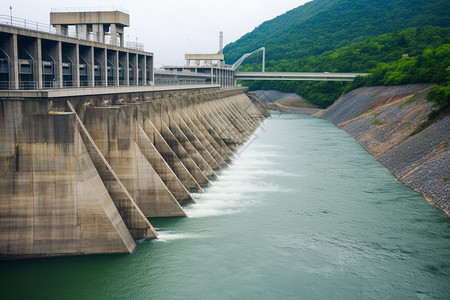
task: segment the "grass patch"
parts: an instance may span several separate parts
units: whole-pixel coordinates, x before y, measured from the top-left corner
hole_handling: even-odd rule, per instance
[[[380,93],[381,92],[376,92],[370,96],[373,97],[371,98],[377,97]]]
[[[416,130],[410,133],[410,136],[420,132],[450,114],[450,105],[446,105],[434,110],[432,110],[430,114],[425,118],[424,122],[421,123]],[[447,142],[447,147],[448,145],[448,140]]]
[[[415,93],[414,96],[408,99],[397,107],[400,109],[401,109],[405,106],[411,104],[416,101],[419,100],[419,94],[417,93]]]
[[[386,122],[381,120],[374,117],[372,120],[372,124],[375,125],[381,126],[382,125],[386,124]]]
[[[379,113],[375,113],[373,114],[372,123],[373,125],[377,125],[380,126],[385,124],[388,123],[382,120],[377,118],[381,113],[382,112],[377,112]]]

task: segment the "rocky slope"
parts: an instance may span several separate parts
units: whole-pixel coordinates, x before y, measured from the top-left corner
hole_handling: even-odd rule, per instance
[[[265,104],[265,108],[271,110],[275,110],[292,113],[302,114],[306,114],[311,115],[322,111],[322,109],[318,109],[317,106],[307,102],[306,100],[297,94],[293,93],[287,93],[279,91],[273,90],[257,90],[250,93],[254,94],[259,100]]]
[[[383,87],[366,87],[357,89],[341,97],[330,108],[312,114],[312,115],[327,119],[343,129],[355,138],[362,146],[391,171],[398,180],[422,194],[427,200],[450,217],[450,116],[448,112],[434,113],[433,119],[429,116],[434,110],[431,103],[426,101],[426,94],[433,85],[427,84],[412,84],[403,86]],[[278,110],[296,113],[292,108],[273,105]],[[311,113],[299,111],[297,113]]]
[[[450,116],[446,113],[442,113],[431,122],[427,122],[430,114],[433,110],[432,103],[426,102],[426,95],[432,85],[428,84],[414,84],[409,85],[390,87],[368,87],[357,89],[342,97],[332,106],[317,115],[331,121],[346,131],[361,143],[360,144],[391,171],[397,179],[419,192],[429,201],[450,217],[450,167]]]

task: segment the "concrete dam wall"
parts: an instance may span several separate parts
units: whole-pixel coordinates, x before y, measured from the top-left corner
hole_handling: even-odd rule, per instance
[[[268,114],[258,101],[248,97],[243,89],[222,90],[212,88],[202,89],[132,93],[117,95],[85,96],[30,100],[12,99],[0,99],[0,259],[104,253],[131,253],[136,246],[135,240],[158,237],[148,218],[182,216],[187,215],[181,205],[194,202],[189,192],[203,193],[203,187],[210,185],[218,170],[226,167],[234,150],[245,141]]]

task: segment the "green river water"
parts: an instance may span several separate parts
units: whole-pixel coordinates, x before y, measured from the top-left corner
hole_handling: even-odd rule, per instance
[[[190,217],[184,218],[152,219],[152,223],[160,233],[159,239],[139,241],[136,251],[130,255],[113,255],[24,260],[0,263],[0,277],[1,299],[450,299],[450,222],[442,213],[430,205],[418,194],[400,183],[350,136],[327,121],[310,117],[273,112],[248,142],[235,155],[230,167],[220,172],[217,180],[200,195],[194,195],[198,203],[184,207]]]

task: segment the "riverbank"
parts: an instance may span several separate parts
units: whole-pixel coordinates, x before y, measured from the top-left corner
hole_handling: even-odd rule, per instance
[[[447,112],[436,113],[432,120],[429,116],[434,110],[431,103],[426,101],[426,96],[432,84],[412,84],[403,86],[383,87],[365,87],[357,89],[341,97],[328,109],[310,113],[306,110],[284,107],[277,104],[268,106],[279,110],[294,113],[308,114],[329,120],[350,134],[370,153],[380,162],[386,166],[398,180],[422,194],[429,202],[449,216],[450,212],[450,152],[449,144],[450,138],[450,117]]]

